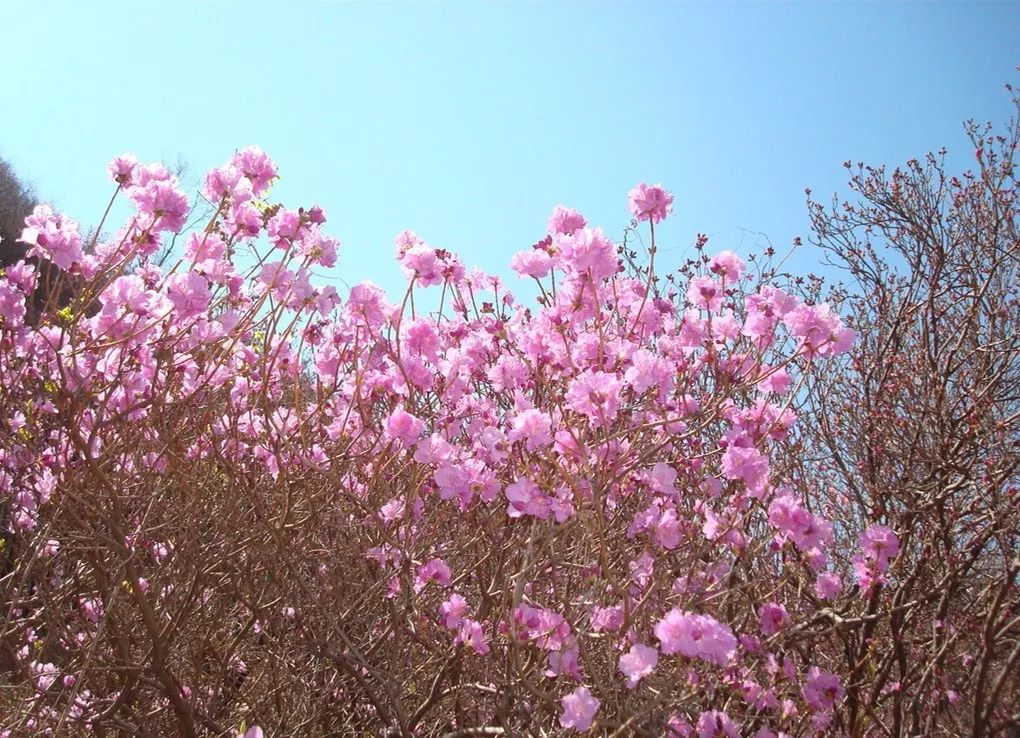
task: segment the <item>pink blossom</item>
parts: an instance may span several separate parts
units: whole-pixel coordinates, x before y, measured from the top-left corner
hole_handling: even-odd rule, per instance
[[[685,656],[703,659],[722,666],[726,665],[736,652],[737,641],[730,628],[711,617],[682,611],[674,608],[654,626],[655,636],[660,640],[662,652],[666,654],[680,653]]]
[[[468,608],[465,598],[455,592],[444,602],[440,606],[440,619],[445,628],[452,629],[459,628],[464,621],[464,616],[467,612]]]
[[[624,620],[624,607],[616,606],[610,607],[594,607],[590,620],[592,629],[597,632],[604,631],[612,632],[618,630],[622,627]]]
[[[481,623],[471,619],[465,618],[460,624],[457,636],[455,638],[455,643],[465,643],[476,653],[482,655],[489,653],[490,648],[485,637],[484,629]]]
[[[551,418],[546,414],[534,408],[521,411],[514,418],[509,435],[511,441],[525,440],[528,451],[546,447],[552,444],[553,440],[551,429]]]
[[[561,252],[563,266],[578,274],[589,273],[594,280],[598,281],[616,274],[619,268],[619,260],[616,252],[616,248],[600,229],[583,228],[570,235],[561,235],[556,242],[557,249]]]
[[[687,297],[690,303],[695,307],[717,313],[721,308],[724,294],[722,286],[718,281],[710,277],[696,277],[690,280],[687,292]]]
[[[442,587],[449,587],[452,583],[452,577],[450,569],[446,562],[440,558],[433,558],[425,564],[418,567],[415,582],[415,591],[420,592],[430,582],[434,581]]]
[[[179,319],[185,319],[192,318],[203,313],[208,309],[212,296],[208,282],[202,275],[192,271],[175,273],[166,279],[165,284],[167,296],[174,305],[174,312]]]
[[[767,636],[773,635],[777,633],[781,630],[788,619],[788,615],[784,606],[778,603],[770,602],[761,606],[759,610],[760,624],[762,633]]]
[[[837,675],[820,670],[817,666],[811,666],[802,688],[802,693],[806,702],[816,710],[829,710],[844,696],[845,692]]]
[[[134,172],[138,164],[138,159],[132,154],[126,153],[113,159],[107,166],[107,170],[111,180],[123,187],[131,186]]]
[[[571,381],[565,396],[567,407],[589,418],[596,426],[607,425],[615,419],[621,403],[620,392],[623,386],[622,381],[613,374],[588,370]]]
[[[534,482],[525,477],[520,477],[506,487],[504,494],[508,502],[507,513],[509,517],[514,518],[525,516],[530,516],[545,520],[550,512],[548,499],[541,491]]]
[[[544,250],[534,249],[516,253],[511,259],[510,265],[512,270],[520,276],[528,276],[538,279],[546,277],[552,269],[555,263],[554,258]]]
[[[745,268],[744,262],[733,252],[728,250],[724,250],[713,256],[709,262],[709,269],[712,273],[723,277],[729,282],[735,282],[739,279]]]
[[[667,191],[659,184],[650,186],[644,183],[640,183],[628,193],[629,210],[638,222],[650,219],[654,223],[658,223],[671,213],[674,199],[672,194]]]
[[[548,233],[554,235],[570,235],[584,227],[587,224],[585,218],[576,210],[558,204],[554,209],[548,221]]]
[[[814,585],[815,594],[821,599],[826,600],[832,599],[840,594],[843,585],[839,576],[833,573],[827,572],[823,572],[817,576]]]
[[[885,572],[890,561],[898,555],[900,546],[898,537],[889,527],[881,524],[876,523],[869,526],[861,536],[860,544],[866,558],[870,559],[875,561],[880,572]]]
[[[740,738],[740,730],[737,724],[724,712],[716,710],[701,712],[696,726],[698,738]]]
[[[62,269],[69,270],[83,258],[82,240],[78,230],[78,223],[74,220],[56,215],[48,205],[37,205],[25,221],[26,227],[22,232],[20,240],[31,246],[27,255],[40,257],[50,261]]]
[[[271,158],[257,146],[249,146],[236,153],[229,162],[251,181],[252,191],[257,196],[262,194],[277,175],[277,167]]]
[[[627,688],[634,688],[642,678],[652,673],[657,666],[659,652],[654,648],[639,643],[633,645],[628,652],[619,657],[618,668],[627,678]]]
[[[601,705],[601,701],[592,695],[587,687],[582,686],[577,688],[571,693],[561,699],[562,711],[559,720],[561,727],[586,732],[591,728],[595,714]]]

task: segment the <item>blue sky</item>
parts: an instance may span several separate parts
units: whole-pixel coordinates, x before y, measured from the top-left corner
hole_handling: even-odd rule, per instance
[[[808,232],[803,189],[826,196],[844,187],[844,159],[894,164],[945,144],[965,167],[970,155],[960,124],[969,117],[1003,123],[1011,110],[1002,84],[1020,81],[1020,3],[809,4],[559,3],[477,4],[37,3],[12,3],[4,8],[4,94],[0,106],[0,151],[46,200],[85,223],[98,221],[110,192],[103,166],[114,155],[130,150],[146,161],[187,162],[193,181],[244,144],[259,144],[277,160],[283,177],[273,194],[290,207],[319,203],[329,211],[331,232],[342,240],[341,264],[328,277],[352,284],[367,277],[394,292],[403,284],[393,257],[393,235],[410,227],[433,244],[458,252],[467,264],[505,275],[510,256],[541,238],[548,213],[558,202],[576,207],[616,238],[627,224],[626,193],[638,181],[661,182],[676,193],[675,215],[661,230],[664,255],[678,257],[700,231],[710,234],[712,247],[747,249],[767,236],[780,248]],[[806,249],[793,264],[811,270],[816,258]]]

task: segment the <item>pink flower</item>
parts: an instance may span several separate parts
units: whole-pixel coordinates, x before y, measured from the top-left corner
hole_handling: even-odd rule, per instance
[[[784,606],[778,603],[771,602],[763,605],[759,608],[760,625],[762,633],[767,636],[777,634],[788,620],[788,615]]]
[[[299,238],[304,231],[301,216],[297,211],[289,210],[279,210],[269,221],[267,228],[267,233],[270,241],[276,248],[285,249],[289,247],[293,241]]]
[[[514,272],[521,276],[528,276],[538,279],[546,277],[552,269],[556,260],[546,251],[538,249],[533,249],[528,251],[518,252],[512,257],[510,265]]]
[[[155,170],[151,167],[139,169],[138,183],[127,190],[128,196],[142,214],[151,217],[150,231],[154,234],[164,231],[178,232],[184,227],[189,209],[188,197],[178,189],[176,180],[160,167]]]
[[[552,444],[553,440],[551,429],[551,418],[546,414],[534,408],[524,410],[517,414],[512,422],[509,437],[511,441],[525,440],[527,449],[532,450],[546,447]]]
[[[890,561],[898,555],[900,547],[899,540],[893,531],[887,526],[876,523],[867,527],[860,540],[860,544],[866,558],[875,561],[880,572],[885,572]]]
[[[257,196],[263,193],[270,183],[277,175],[277,168],[272,159],[257,146],[250,146],[236,153],[229,162],[251,181],[252,191]]]
[[[464,621],[464,616],[468,609],[467,603],[464,597],[454,592],[445,602],[440,605],[440,619],[445,628],[452,629],[459,628]]]
[[[426,425],[419,419],[412,415],[402,408],[398,408],[386,419],[386,437],[399,441],[402,446],[408,449],[419,439]]]
[[[815,594],[821,599],[828,600],[838,596],[842,590],[842,583],[839,576],[833,573],[823,572],[816,579],[814,585]]]
[[[56,215],[48,205],[37,205],[31,214],[25,218],[26,227],[22,232],[20,241],[29,245],[28,255],[41,257],[50,261],[62,269],[69,270],[83,258],[83,253],[81,248],[82,240],[78,230],[78,223],[74,220]]]
[[[615,419],[621,403],[620,393],[624,383],[613,374],[587,370],[571,381],[565,396],[567,407],[587,417],[597,426],[607,425]]]
[[[629,210],[638,222],[650,219],[654,223],[658,223],[670,214],[674,198],[672,194],[662,188],[661,184],[649,186],[644,183],[640,183],[628,193]]]
[[[208,309],[212,296],[208,281],[201,275],[192,271],[176,273],[167,278],[165,283],[167,296],[174,305],[174,312],[179,319],[188,319],[203,313]]]
[[[562,266],[578,274],[590,273],[594,280],[599,281],[616,274],[619,269],[619,260],[617,256],[616,248],[600,229],[583,228],[570,235],[560,235],[555,243],[562,256]]]
[[[819,305],[810,305],[802,304],[792,309],[783,316],[783,321],[793,337],[800,339],[801,346],[807,355],[833,356],[845,352],[852,344],[856,335],[851,329],[844,327],[838,315],[833,314],[829,305],[824,303]]]
[[[698,738],[740,738],[740,730],[736,723],[724,712],[716,710],[701,712],[696,726]]]
[[[726,665],[736,652],[737,641],[730,628],[711,617],[685,612],[674,608],[661,620],[654,627],[655,634],[662,644],[661,651],[666,654],[680,653],[689,657],[702,659],[722,666]]]
[[[552,235],[557,235],[561,234],[568,235],[572,234],[586,226],[586,219],[576,210],[558,204],[554,209],[548,221],[548,233]]]
[[[745,268],[744,262],[733,252],[728,250],[724,250],[712,257],[709,263],[709,270],[713,273],[723,277],[729,282],[735,282],[739,279]]]
[[[572,693],[563,697],[561,701],[562,711],[559,720],[561,727],[574,729],[585,733],[591,728],[595,714],[601,705],[601,701],[593,696],[587,687],[577,687]]]
[[[657,666],[659,654],[656,649],[642,644],[634,644],[628,652],[619,657],[618,668],[627,678],[627,688],[634,688],[642,678],[652,673]]]
[[[610,607],[596,607],[594,608],[590,619],[592,630],[597,632],[604,631],[615,631],[622,627],[624,619],[624,609],[620,606],[614,606]]]
[[[731,445],[723,454],[720,467],[725,478],[742,480],[751,494],[755,497],[762,492],[768,481],[769,468],[769,462],[756,448]]]
[[[459,627],[459,631],[455,639],[455,643],[465,643],[477,653],[481,655],[489,653],[490,648],[486,640],[482,624],[472,619],[464,619]]]
[[[13,286],[7,279],[0,281],[0,316],[6,323],[6,327],[10,328],[21,324],[26,315],[25,294]]]
[[[418,568],[415,583],[415,591],[420,592],[429,582],[434,581],[442,587],[449,587],[452,582],[452,577],[450,569],[446,562],[440,558],[434,558]]]
[[[710,277],[695,277],[690,280],[687,292],[687,298],[694,307],[713,312],[717,312],[721,309],[724,292],[721,283]]]
[[[525,477],[520,477],[514,482],[507,486],[504,493],[508,502],[507,513],[509,517],[514,518],[525,516],[532,516],[543,520],[547,518],[550,512],[548,499],[532,481]]]
[[[139,163],[137,159],[133,154],[127,153],[114,158],[107,166],[107,170],[112,181],[113,181],[124,187],[131,185],[134,172]]]
[[[559,651],[549,651],[548,657],[549,667],[545,672],[546,677],[554,678],[565,674],[580,682],[581,674],[579,664],[579,652],[575,638],[571,638]]]
[[[822,671],[816,666],[812,666],[809,670],[807,678],[802,687],[802,693],[806,702],[816,710],[829,710],[844,696],[845,692],[837,675]]]

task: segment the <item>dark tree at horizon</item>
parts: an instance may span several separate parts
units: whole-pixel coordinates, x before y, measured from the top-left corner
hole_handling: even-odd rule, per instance
[[[26,247],[18,242],[23,228],[25,217],[30,214],[38,201],[34,189],[20,179],[9,162],[0,156],[0,267],[14,263],[25,256]]]

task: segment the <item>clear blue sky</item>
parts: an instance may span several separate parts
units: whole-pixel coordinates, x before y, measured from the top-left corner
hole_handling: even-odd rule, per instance
[[[700,230],[711,235],[714,248],[744,248],[761,239],[740,229],[766,233],[779,248],[807,231],[803,188],[822,196],[843,188],[845,159],[894,164],[945,144],[966,163],[970,154],[960,123],[968,117],[1004,123],[1010,109],[1003,83],[1020,81],[1020,3],[813,4],[553,3],[487,4],[241,4],[22,2],[4,7],[0,152],[48,200],[86,224],[98,220],[109,194],[103,165],[114,155],[130,150],[144,160],[187,161],[194,179],[244,145],[259,144],[278,161],[283,179],[273,193],[291,207],[319,202],[329,211],[331,230],[344,244],[334,275],[351,284],[366,277],[395,291],[403,282],[393,259],[393,235],[409,227],[434,244],[460,253],[466,263],[505,275],[511,254],[541,238],[548,213],[558,203],[570,204],[616,237],[627,224],[626,191],[638,181],[661,182],[676,193],[675,216],[663,230],[663,248],[686,247]],[[804,253],[796,265],[811,268],[812,256]]]

